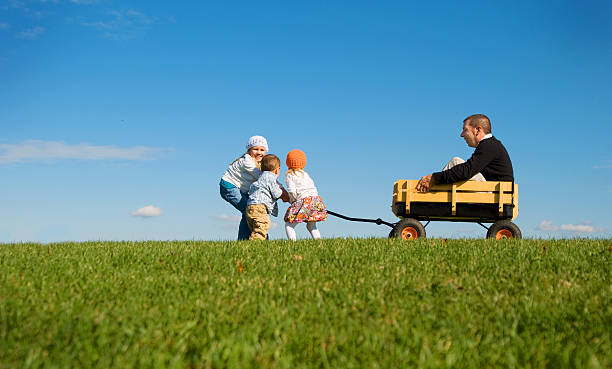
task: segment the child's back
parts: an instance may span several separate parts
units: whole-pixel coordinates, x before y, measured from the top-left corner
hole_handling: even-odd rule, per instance
[[[246,153],[244,155],[232,163],[222,177],[222,180],[235,186],[243,193],[248,193],[250,185],[255,182],[260,175],[261,172],[252,156]]]
[[[302,169],[290,169],[287,173],[285,177],[285,182],[290,199],[290,203],[291,202],[297,201],[309,196],[318,196],[318,192],[314,182],[307,172]]]
[[[289,169],[285,178],[286,182],[287,190],[291,204],[286,213],[284,218],[287,237],[292,240],[297,240],[295,229],[296,225],[303,222],[307,223],[307,228],[314,239],[320,239],[320,233],[316,226],[316,222],[323,221],[327,218],[327,211],[323,202],[312,179],[304,169],[306,162],[306,156],[302,151],[296,149],[288,153],[286,163]]]
[[[247,203],[246,214],[247,223],[251,231],[250,240],[265,240],[271,223],[270,221],[269,214],[277,216],[278,212],[277,200],[283,195],[283,191],[277,180],[280,170],[280,160],[275,155],[269,154],[262,159],[262,173],[257,180],[250,186],[249,193],[249,199]]]
[[[268,171],[264,171],[257,180],[250,186],[249,193],[249,199],[246,205],[262,204],[266,206],[268,213],[277,216],[278,214],[278,208],[277,201],[282,194],[282,190],[277,181],[277,176],[275,173]]]

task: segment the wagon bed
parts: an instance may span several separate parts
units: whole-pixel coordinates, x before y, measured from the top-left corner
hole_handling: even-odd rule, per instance
[[[516,183],[500,181],[490,181],[486,182],[476,181],[466,181],[441,185],[433,185],[429,192],[421,193],[416,190],[417,180],[397,180],[394,185],[392,210],[395,215],[402,218],[408,217],[424,221],[434,221],[485,222],[495,222],[499,220],[512,220],[518,215],[518,187]]]
[[[350,221],[367,222],[386,225],[392,228],[389,237],[396,237],[404,239],[425,238],[426,234],[425,227],[432,221],[473,222],[478,224],[487,229],[487,238],[523,238],[520,229],[511,221],[518,216],[518,187],[516,183],[503,181],[465,181],[441,185],[433,185],[428,192],[417,192],[416,187],[419,180],[397,180],[394,185],[392,205],[392,212],[401,219],[395,223],[386,222],[379,218],[375,219],[355,218],[336,213],[328,210],[328,214]],[[494,223],[488,227],[482,223]],[[420,221],[426,221],[425,226]]]

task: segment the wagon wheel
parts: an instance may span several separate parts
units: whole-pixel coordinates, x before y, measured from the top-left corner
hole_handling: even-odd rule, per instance
[[[389,237],[398,238],[409,240],[409,239],[422,238],[426,238],[426,233],[425,229],[421,223],[415,219],[411,218],[406,218],[398,222],[392,230],[389,235]]]
[[[487,233],[487,238],[493,238],[499,240],[499,239],[512,238],[521,239],[522,235],[519,227],[510,221],[506,220],[501,220],[494,223],[489,229]]]

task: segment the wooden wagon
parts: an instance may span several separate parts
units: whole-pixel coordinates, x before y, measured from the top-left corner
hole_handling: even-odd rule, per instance
[[[487,229],[487,238],[522,238],[521,231],[511,220],[515,219],[518,214],[518,199],[517,184],[513,182],[495,181],[465,181],[452,184],[433,185],[429,192],[421,193],[416,190],[417,180],[399,180],[394,183],[392,212],[402,220],[395,224],[389,236],[407,239],[426,237],[425,227],[432,221],[475,222]],[[493,223],[488,227],[482,223]],[[421,221],[427,222],[424,226]]]

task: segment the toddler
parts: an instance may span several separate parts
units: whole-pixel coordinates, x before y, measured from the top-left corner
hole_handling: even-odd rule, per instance
[[[295,225],[306,221],[308,230],[314,239],[320,239],[320,233],[316,226],[316,222],[323,221],[327,218],[327,211],[325,205],[320,197],[312,179],[304,170],[307,161],[305,153],[298,149],[290,151],[287,155],[286,163],[288,168],[286,175],[285,182],[289,196],[290,207],[288,208],[284,217],[285,222],[285,228],[288,239],[295,241],[296,237]]]
[[[249,240],[266,240],[270,224],[270,219],[269,215],[278,216],[278,209],[277,200],[283,196],[283,189],[277,181],[280,171],[280,162],[279,157],[269,154],[263,157],[261,164],[262,173],[257,180],[250,187],[246,211],[246,219],[251,232]]]
[[[237,159],[232,162],[220,181],[220,194],[223,199],[228,202],[242,214],[238,232],[238,240],[245,240],[249,238],[250,233],[246,218],[245,212],[247,205],[249,189],[252,183],[256,181],[261,173],[260,167],[262,159],[268,150],[267,140],[261,136],[251,136],[248,141],[246,147],[247,152]]]

